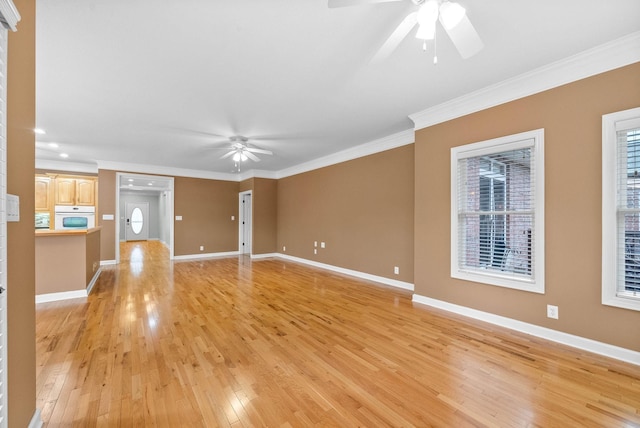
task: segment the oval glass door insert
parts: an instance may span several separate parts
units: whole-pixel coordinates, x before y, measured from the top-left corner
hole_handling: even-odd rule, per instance
[[[144,220],[142,212],[140,208],[137,207],[133,209],[131,216],[131,227],[134,234],[138,234],[142,231],[143,227]]]

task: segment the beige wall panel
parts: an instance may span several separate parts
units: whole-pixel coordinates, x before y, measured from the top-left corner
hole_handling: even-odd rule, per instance
[[[239,183],[239,192],[244,192],[246,191],[253,190],[254,186],[254,178],[250,178]]]
[[[116,241],[115,216],[119,214],[116,211],[116,196],[117,188],[116,171],[110,170],[99,170],[98,179],[98,210],[96,220],[97,225],[102,226],[100,237],[100,254],[101,260],[113,261],[116,257]],[[114,220],[102,220],[103,214],[110,214],[114,216]]]
[[[100,268],[101,236],[101,230],[96,232],[87,234],[86,239],[86,251],[85,282],[87,286],[95,274],[95,272]]]
[[[277,204],[278,251],[286,245],[286,254],[358,271],[413,283],[414,161],[414,149],[412,144],[402,147],[279,180],[277,190]],[[318,241],[318,254],[314,255],[313,241]],[[400,275],[393,275],[394,266],[400,267]],[[326,242],[327,248],[320,249],[320,241]]]
[[[415,290],[417,294],[542,326],[638,351],[640,346],[639,312],[603,306],[601,302],[601,119],[604,114],[640,106],[640,63],[606,73],[418,131],[416,135],[415,157],[416,161]],[[452,147],[530,130],[545,128],[546,270],[546,293],[542,295],[458,280],[450,279],[450,151]],[[546,304],[558,305],[559,320],[546,318]]]
[[[253,222],[253,235],[252,254],[267,254],[277,252],[277,181],[272,179],[256,178],[254,180],[252,196]]]
[[[8,58],[7,113],[7,191],[20,197],[21,222],[7,224],[8,245],[7,337],[8,343],[8,418],[10,426],[23,427],[28,425],[36,409],[35,332],[35,285],[34,190],[35,136],[32,130],[36,126],[35,119],[35,0],[14,0],[21,17],[17,32],[9,34]]]
[[[36,295],[81,290],[86,288],[86,234],[64,236],[48,236],[36,237],[36,256],[38,261],[36,265]]]
[[[238,250],[238,225],[237,220],[231,220],[232,215],[238,219],[238,203],[239,183],[235,182],[180,177],[176,177],[174,202],[175,216],[182,216],[183,220],[174,222],[174,252],[176,256],[205,253],[229,252]],[[202,253],[199,249],[201,245],[205,247]]]

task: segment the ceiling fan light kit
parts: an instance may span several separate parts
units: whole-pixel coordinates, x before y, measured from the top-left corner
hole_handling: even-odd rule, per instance
[[[440,23],[463,59],[467,59],[480,51],[485,46],[467,16],[465,8],[458,3],[447,0],[410,0],[418,8],[407,15],[388,38],[371,60],[372,63],[380,62],[390,55],[405,38],[412,29],[418,24],[418,28],[415,37],[423,41],[423,51],[427,46],[426,41],[434,40],[434,64],[438,62],[435,50],[435,44],[438,21]],[[329,8],[398,1],[404,0],[328,0]]]
[[[250,159],[256,162],[261,160],[253,153],[258,153],[268,155],[274,155],[271,151],[248,146],[248,138],[243,136],[233,136],[228,139],[231,144],[231,150],[219,158],[222,159],[231,157],[235,164],[239,162],[244,162]]]

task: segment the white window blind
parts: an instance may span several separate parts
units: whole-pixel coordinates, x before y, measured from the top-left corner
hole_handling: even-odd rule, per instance
[[[616,124],[617,164],[617,218],[618,243],[617,248],[617,267],[616,294],[621,297],[640,299],[640,119],[628,121],[623,121]]]
[[[542,199],[539,194],[543,192],[543,177],[537,176],[541,173],[542,129],[535,134],[527,133],[454,148],[452,154],[452,276],[459,278],[539,292],[543,292],[543,253],[538,246],[542,245]]]

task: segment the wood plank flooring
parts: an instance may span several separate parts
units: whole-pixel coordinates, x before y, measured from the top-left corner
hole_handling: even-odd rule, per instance
[[[89,298],[37,305],[37,405],[47,426],[272,427],[427,427],[508,426],[569,427],[582,426],[615,427],[640,426],[640,368],[412,303],[411,293],[277,259],[253,261],[245,257],[176,262],[169,262],[165,247],[155,241],[123,244],[121,265],[104,269]]]

